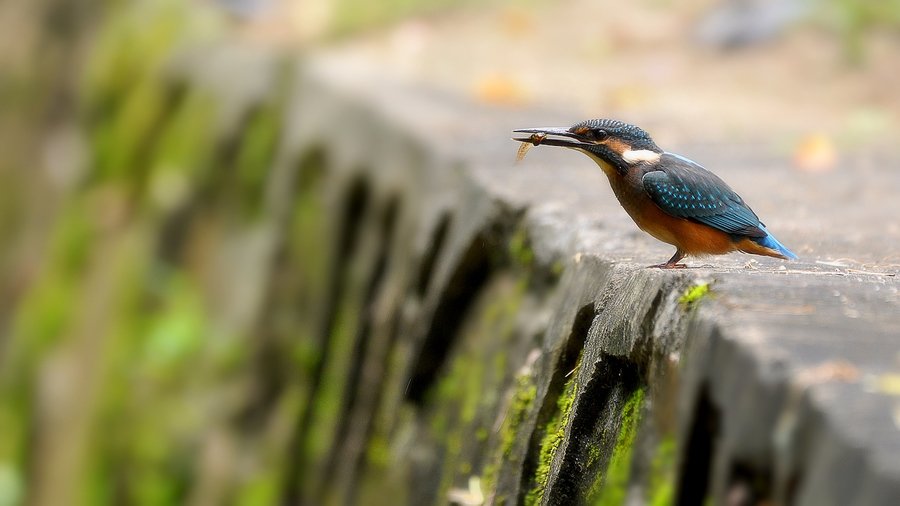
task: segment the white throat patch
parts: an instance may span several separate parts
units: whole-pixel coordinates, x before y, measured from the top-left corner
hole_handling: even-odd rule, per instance
[[[621,154],[624,161],[628,163],[651,162],[655,162],[659,161],[661,154],[650,150],[627,150]]]

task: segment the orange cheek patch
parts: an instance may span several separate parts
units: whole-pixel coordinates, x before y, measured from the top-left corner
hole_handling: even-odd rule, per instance
[[[611,138],[601,143],[606,145],[615,152],[621,156],[621,155],[632,148],[629,145],[622,141],[614,138]]]

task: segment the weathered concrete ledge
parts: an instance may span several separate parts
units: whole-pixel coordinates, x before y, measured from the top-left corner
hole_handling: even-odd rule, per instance
[[[832,182],[802,180],[775,157],[751,147],[687,146],[681,151],[723,175],[752,203],[779,237],[807,260],[790,263],[732,255],[674,273],[643,268],[669,257],[670,249],[641,234],[617,206],[602,174],[583,158],[564,152],[534,149],[520,166],[512,167],[516,146],[507,139],[511,128],[546,123],[568,124],[581,118],[484,108],[432,91],[416,89],[334,56],[300,61],[294,75],[272,61],[249,57],[246,76],[277,76],[237,101],[262,102],[278,87],[284,95],[284,129],[267,188],[283,208],[272,231],[271,250],[305,266],[307,287],[297,309],[311,331],[300,336],[312,357],[299,385],[276,375],[267,382],[306,389],[291,443],[284,497],[289,501],[316,504],[707,504],[863,505],[895,504],[900,494],[900,301],[897,268],[878,261],[898,251],[899,237],[851,224],[886,209],[841,211],[834,202],[802,201],[804,189],[816,184],[828,196]],[[898,175],[851,166],[833,184],[854,181],[858,169],[875,178],[872,188],[896,188]],[[236,72],[231,66],[191,65],[196,82],[224,83]],[[820,227],[822,213],[835,216],[833,229]],[[811,263],[851,255],[857,262]]]

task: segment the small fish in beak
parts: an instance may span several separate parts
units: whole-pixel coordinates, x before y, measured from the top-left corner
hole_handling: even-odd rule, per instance
[[[536,133],[532,133],[527,139],[523,141],[518,150],[515,164],[518,164],[525,156],[531,148],[540,144],[547,138],[547,134],[542,132],[538,132]]]

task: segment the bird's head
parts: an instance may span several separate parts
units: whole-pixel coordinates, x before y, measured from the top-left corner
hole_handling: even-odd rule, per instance
[[[607,119],[594,119],[581,122],[568,128],[562,127],[529,128],[513,130],[516,133],[532,134],[528,137],[514,138],[514,140],[540,145],[560,146],[581,151],[592,158],[607,172],[614,171],[624,175],[633,167],[645,163],[655,163],[663,152],[653,141],[647,132],[638,127],[615,120]]]

